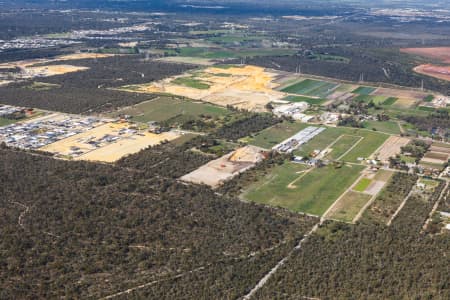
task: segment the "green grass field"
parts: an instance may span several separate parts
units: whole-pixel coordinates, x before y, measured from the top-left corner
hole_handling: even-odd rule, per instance
[[[330,55],[320,54],[315,54],[307,57],[312,60],[326,61],[329,61],[341,63],[349,63],[350,61],[350,59],[346,58],[346,57]]]
[[[361,102],[365,102],[367,103],[372,102],[377,105],[383,104],[384,102],[388,100],[389,97],[376,95],[377,96],[371,95],[360,94],[354,98],[352,99]]]
[[[327,99],[320,99],[312,98],[304,96],[295,96],[291,95],[284,98],[282,99],[284,100],[292,102],[306,102],[310,104],[311,105],[320,105],[327,101]]]
[[[393,171],[386,170],[380,169],[375,175],[374,180],[382,181],[384,182],[388,182],[390,178],[391,178],[394,173]]]
[[[362,178],[353,188],[353,190],[359,192],[363,192],[368,188],[372,181],[370,179],[366,178]]]
[[[398,99],[399,98],[394,97],[390,97],[386,99],[382,104],[383,105],[389,106],[394,104]]]
[[[420,183],[424,184],[427,188],[432,189],[436,188],[439,184],[439,181],[430,179],[420,178],[419,181]]]
[[[343,198],[341,198],[336,208],[333,212],[329,217],[333,219],[340,220],[346,222],[351,222],[359,212],[370,199],[372,197],[369,195],[350,191],[345,194]]]
[[[9,125],[14,123],[18,121],[14,120],[13,120],[0,117],[0,127]]]
[[[339,196],[357,179],[364,167],[353,165],[344,166],[336,169],[332,166],[315,169],[307,173],[297,173],[304,171],[304,166],[299,164],[291,163],[286,163],[282,165],[275,167],[271,173],[249,188],[242,196],[245,199],[255,202],[275,206],[283,207],[295,212],[303,212],[321,216]]]
[[[248,141],[252,145],[267,149],[270,149],[281,142],[292,136],[301,130],[309,126],[308,124],[293,122],[284,121],[281,123],[273,126],[262,131]]]
[[[363,124],[364,128],[372,130],[372,129],[376,129],[378,131],[393,134],[400,134],[401,132],[399,126],[397,122],[389,121],[381,121],[383,122],[375,121],[365,121]]]
[[[199,89],[209,89],[210,87],[210,85],[200,80],[190,77],[181,77],[174,79],[171,83],[188,87]]]
[[[196,57],[212,59],[217,59],[236,58],[247,57],[279,55],[279,56],[286,55],[291,55],[296,53],[296,50],[292,49],[280,49],[276,48],[262,49],[243,49],[239,50],[217,49],[213,49],[198,47],[185,47],[183,48],[179,48],[176,53],[178,56],[191,57]]]
[[[358,136],[346,135],[342,135],[339,139],[332,147],[332,151],[327,156],[327,158],[334,160],[339,159],[346,152],[356,143],[362,138]]]
[[[434,112],[435,110],[436,109],[432,107],[422,106],[418,106],[417,109],[423,111],[430,112]]]
[[[158,122],[165,121],[180,115],[195,117],[202,115],[208,115],[212,117],[223,117],[231,113],[225,108],[209,104],[178,99],[179,98],[164,96],[159,97],[149,101],[143,102],[132,107],[126,108],[117,112],[115,112],[110,116],[115,117],[120,114],[124,114],[132,116],[134,121],[141,122],[157,121]]]
[[[435,98],[434,95],[431,94],[427,96],[424,98],[425,103],[426,102],[432,102],[434,99]]]
[[[370,87],[360,86],[351,93],[353,93],[363,95],[368,95],[375,91],[376,89],[377,88]]]
[[[238,34],[225,34],[227,35],[216,36],[205,39],[211,42],[221,44],[240,43],[244,42],[262,40],[268,37],[265,36]]]
[[[332,90],[338,86],[338,84],[329,82],[310,79],[306,79],[302,81],[286,87],[282,89],[283,92],[302,95],[311,96],[321,97],[322,98],[327,96]]]
[[[389,135],[383,133],[362,129],[343,127],[326,127],[326,130],[321,133],[293,153],[302,156],[308,155],[316,149],[323,150],[340,136],[346,135],[360,136],[364,138],[350,151],[342,159],[343,161],[352,162],[358,162],[358,157],[366,158],[369,156],[379,148],[389,136]]]

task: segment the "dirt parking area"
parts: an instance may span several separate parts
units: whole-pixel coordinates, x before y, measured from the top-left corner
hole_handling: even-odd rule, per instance
[[[180,178],[182,181],[200,184],[205,184],[214,188],[218,187],[226,181],[256,165],[259,162],[264,159],[264,150],[254,146],[245,146],[208,163],[207,164]]]

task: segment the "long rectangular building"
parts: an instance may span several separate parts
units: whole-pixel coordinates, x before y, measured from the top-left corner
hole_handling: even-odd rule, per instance
[[[271,149],[284,153],[290,153],[297,149],[302,145],[306,143],[320,133],[326,129],[322,127],[318,127],[310,126],[306,128],[298,132],[298,133],[275,146]]]

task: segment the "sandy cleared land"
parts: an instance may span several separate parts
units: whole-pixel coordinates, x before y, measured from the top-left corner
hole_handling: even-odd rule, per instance
[[[400,98],[396,100],[394,104],[391,105],[398,108],[403,108],[407,109],[412,107],[416,105],[418,102],[419,101],[411,98]]]
[[[55,153],[59,156],[64,157],[71,157],[77,160],[83,160],[109,162],[113,162],[128,154],[135,153],[149,146],[156,145],[165,140],[172,140],[180,136],[178,133],[170,132],[159,134],[155,134],[147,132],[142,132],[138,134],[127,130],[130,124],[124,123],[107,123],[87,131],[67,138],[40,148],[39,150]]]
[[[445,153],[446,154],[450,155],[450,148],[446,147],[435,146],[434,143],[430,148],[429,150],[433,152]]]
[[[446,153],[429,151],[424,156],[421,161],[422,162],[423,162],[442,165],[447,162],[449,158],[449,154]]]
[[[381,191],[384,186],[386,182],[382,181],[373,181],[365,191],[366,194],[372,195],[372,196],[377,194]]]
[[[425,65],[420,65],[414,68],[414,71],[418,73],[440,79],[448,81],[450,81],[450,66],[440,66],[429,64],[423,64]]]
[[[50,66],[28,67],[26,69],[26,73],[31,76],[41,75],[42,76],[51,76],[64,74],[74,72],[83,71],[89,69],[88,67],[77,66],[69,65],[48,65]]]
[[[404,137],[390,136],[385,142],[380,150],[379,149],[378,159],[385,163],[389,161],[389,158],[401,153],[401,147],[406,146],[410,141],[410,139]]]
[[[74,60],[89,59],[93,59],[104,58],[108,57],[117,56],[114,54],[94,53],[73,53],[75,54],[71,54],[59,56],[55,58],[55,61]]]
[[[279,85],[272,82],[279,74],[268,72],[264,68],[248,65],[246,66],[233,66],[226,68],[209,67],[200,72],[194,74],[188,73],[184,75],[170,78],[154,83],[137,86],[133,86],[132,92],[145,92],[168,93],[193,99],[200,100],[223,106],[231,105],[241,109],[246,109],[252,111],[266,111],[265,105],[270,102],[282,99],[286,94],[272,89]],[[177,84],[173,82],[175,78],[193,77],[198,80],[210,86],[206,89],[201,89]]]
[[[0,80],[0,86],[9,84],[10,83],[14,81],[4,80]]]
[[[175,56],[171,56],[169,57],[164,57],[156,59],[154,60],[159,61],[177,63],[181,63],[198,65],[202,65],[207,66],[215,64],[212,60],[203,58],[187,57]]]
[[[105,162],[114,162],[123,157],[127,155],[136,153],[150,146],[157,145],[166,140],[169,141],[173,140],[181,136],[177,133],[173,132],[168,132],[160,134],[156,134],[145,132],[142,136],[138,135],[134,135],[130,137],[125,138],[101,148],[78,157],[75,159],[77,160],[100,161]]]
[[[24,68],[29,67],[36,64],[41,64],[54,62],[61,61],[74,60],[89,59],[104,58],[114,56],[114,54],[87,53],[75,53],[66,55],[58,56],[54,58],[44,59],[35,59],[25,60],[13,62],[4,63],[0,64],[0,68],[12,68],[19,67]]]
[[[420,101],[424,99],[424,98],[428,96],[428,94],[423,92],[411,90],[396,89],[386,88],[378,88],[370,95],[377,95],[389,97],[394,97],[402,99],[407,99],[410,101]]]
[[[405,48],[401,49],[401,52],[411,54],[417,55],[429,58],[431,58],[439,60],[443,62],[450,63],[450,47],[433,47],[429,48]]]
[[[253,146],[247,146],[240,148],[233,152],[225,155],[204,165],[190,173],[182,177],[181,180],[198,184],[205,184],[215,188],[219,186],[224,182],[254,166],[255,164],[264,159],[263,149]]]

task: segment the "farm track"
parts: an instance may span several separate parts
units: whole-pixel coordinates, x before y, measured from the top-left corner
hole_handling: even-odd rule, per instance
[[[11,203],[15,204],[24,208],[24,211],[22,211],[18,218],[18,225],[23,229],[25,229],[23,221],[24,216],[29,212],[30,208],[30,207],[16,201],[12,201]]]
[[[292,250],[272,268],[255,286],[252,290],[240,299],[248,300],[254,297],[254,296],[268,281],[278,270],[280,268],[291,258],[294,253],[301,250],[301,246],[306,242],[313,233],[317,231],[319,227],[325,220],[324,218],[321,218],[320,222],[314,225],[312,229],[306,234],[304,236]]]
[[[328,215],[333,212],[334,209],[338,202],[349,192],[353,189],[353,187],[357,185],[361,179],[365,177],[366,175],[364,172],[366,171],[364,170],[360,173],[362,173],[354,182],[351,186],[344,191],[334,202],[327,210],[323,215],[323,218],[328,218]]]
[[[422,228],[422,232],[424,232],[427,228],[429,224],[432,220],[434,214],[439,206],[440,203],[443,198],[447,196],[448,197],[449,192],[448,188],[449,184],[449,181],[447,181],[438,199],[434,205],[429,215]]]
[[[390,227],[393,221],[400,212],[405,205],[408,200],[414,192],[414,185],[408,194],[397,209],[396,211],[391,217],[388,221],[386,225]]]

